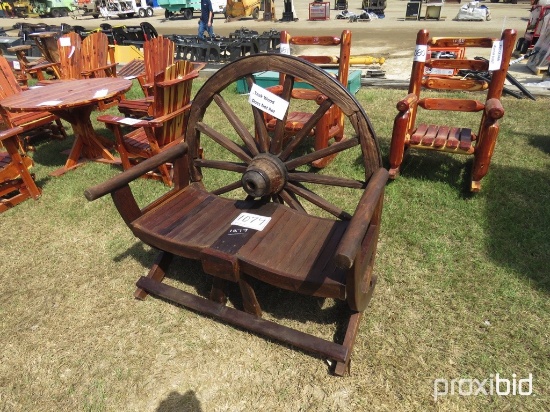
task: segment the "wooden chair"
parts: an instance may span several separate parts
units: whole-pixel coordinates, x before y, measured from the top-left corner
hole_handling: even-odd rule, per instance
[[[390,178],[394,179],[399,173],[405,151],[412,148],[416,149],[433,150],[474,156],[471,180],[471,191],[476,192],[480,190],[481,180],[487,173],[499,131],[498,119],[503,118],[504,110],[500,101],[516,35],[516,30],[506,29],[501,36],[502,56],[500,64],[491,73],[490,79],[477,78],[459,73],[456,77],[451,74],[457,71],[470,71],[470,73],[481,73],[489,71],[489,62],[485,59],[433,59],[426,55],[427,47],[448,48],[464,47],[467,55],[469,47],[490,48],[499,39],[483,38],[430,38],[427,30],[421,30],[417,36],[417,44],[409,88],[409,94],[397,104],[398,114],[395,118],[390,151]],[[425,124],[417,121],[418,108],[429,110],[481,113],[481,118],[477,135],[468,127],[454,127],[448,124],[436,125],[428,118]],[[456,90],[464,92],[460,98],[432,97],[420,97],[423,89]],[[425,69],[450,70],[451,75],[430,75],[425,73]],[[467,92],[476,92],[479,97],[484,96],[484,102],[466,97]],[[475,121],[475,126],[479,121],[479,113]]]
[[[32,159],[25,154],[20,148],[20,144],[17,135],[24,130],[20,127],[16,127],[11,129],[0,131],[0,149],[2,145],[5,150],[0,150],[0,213],[1,213],[29,198],[38,199],[42,191],[36,185],[32,176],[28,170],[33,164]]]
[[[336,64],[338,68],[336,78],[341,84],[347,87],[351,52],[351,30],[344,30],[339,38],[332,36],[292,36],[286,31],[281,32],[281,44],[316,47],[323,46],[328,46],[329,50],[339,47],[339,56],[324,55],[322,56],[302,55],[298,56],[314,64],[325,65],[332,65]],[[315,137],[314,149],[318,150],[328,147],[331,140],[338,142],[344,139],[344,115],[337,108],[333,106],[309,133]],[[292,136],[302,129],[311,117],[312,112],[300,110],[298,111],[291,111],[286,119],[285,130],[287,136]],[[298,99],[313,100],[318,94],[307,89],[294,89],[292,97]],[[322,168],[329,164],[335,158],[332,156],[317,160],[313,163],[313,167]],[[275,129],[276,119],[266,114],[268,129],[272,133]],[[274,94],[280,94],[282,90],[284,79],[281,77],[279,86],[269,88]],[[301,79],[300,81],[308,81],[308,79]]]
[[[148,276],[138,279],[136,297],[141,299],[151,293],[238,326],[336,361],[334,374],[343,375],[348,368],[361,317],[371,298],[376,280],[373,270],[380,225],[384,189],[389,172],[383,168],[378,143],[370,122],[359,102],[330,75],[304,60],[281,54],[260,53],[227,64],[209,78],[196,95],[192,104],[184,143],[180,143],[113,178],[86,191],[85,196],[92,201],[110,192],[123,219],[138,238],[160,251]],[[311,118],[312,123],[318,122],[332,105],[336,105],[350,121],[350,138],[306,155],[298,146],[307,135],[305,128],[292,139],[286,139],[282,121],[275,127],[276,135],[269,136],[261,111],[255,107],[243,111],[241,102],[230,102],[221,93],[243,76],[252,86],[255,72],[275,70],[285,75],[282,96],[290,96],[294,79],[307,78],[325,98]],[[346,333],[342,343],[334,342],[262,318],[261,295],[256,296],[255,285],[259,282],[307,295],[345,301],[348,315]],[[174,255],[201,261],[203,270],[213,278],[209,300],[161,283]],[[149,170],[153,170],[168,161],[174,161],[174,188],[151,204],[140,209],[133,197],[129,183]],[[328,168],[314,171],[306,165],[333,153],[341,153],[334,162],[352,157],[357,167],[351,175],[338,168]],[[226,306],[226,282],[233,282],[239,286],[242,302],[236,309]],[[202,158],[199,150],[204,144],[207,158]]]
[[[152,111],[153,93],[153,85],[155,77],[158,73],[162,72],[169,66],[173,64],[175,52],[175,44],[170,39],[160,36],[145,42],[143,47],[144,51],[145,72],[136,77],[139,82],[145,97],[145,98],[129,100],[121,100],[118,107],[119,111],[127,116],[142,117],[153,115]]]
[[[182,141],[185,130],[186,119],[190,105],[192,80],[198,76],[198,71],[194,70],[193,64],[187,61],[178,61],[156,76],[153,86],[155,97],[152,107],[153,119],[138,121],[115,116],[100,116],[98,120],[106,123],[109,129],[113,131],[116,138],[116,149],[120,153],[123,169],[127,170],[136,163],[142,160],[158,154],[167,148]],[[167,185],[172,186],[171,170],[169,165],[161,165],[157,174],[148,175],[161,179]],[[122,125],[130,125],[136,129],[124,136],[122,130]]]
[[[29,144],[30,135],[38,129],[43,132],[47,126],[49,132],[54,137],[63,138],[67,137],[66,132],[60,119],[56,116],[48,112],[12,112],[6,111],[0,108],[0,112],[3,120],[8,128],[22,127],[21,134],[25,135],[24,140],[25,144]],[[23,89],[19,84],[10,66],[5,57],[0,56],[0,100],[10,96],[21,93]],[[55,126],[51,125],[55,122]]]

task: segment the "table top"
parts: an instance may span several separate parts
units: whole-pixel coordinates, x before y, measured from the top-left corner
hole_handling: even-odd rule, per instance
[[[46,86],[35,87],[16,95],[8,97],[0,101],[0,105],[7,110],[12,111],[49,111],[67,109],[75,107],[88,105],[103,100],[111,98],[130,89],[133,83],[129,80],[118,78],[95,78],[79,80],[59,81]]]

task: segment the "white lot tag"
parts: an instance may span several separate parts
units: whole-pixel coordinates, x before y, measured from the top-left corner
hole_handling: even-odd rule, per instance
[[[53,100],[51,101],[45,101],[38,104],[37,106],[55,106],[63,102],[60,100]]]
[[[118,123],[129,125],[133,125],[138,123],[142,121],[143,120],[131,118],[125,118],[123,119],[118,120]]]
[[[34,86],[30,86],[29,89],[35,89],[45,87],[40,85],[36,85]]]
[[[425,62],[426,61],[427,51],[427,45],[417,45],[415,50],[414,55],[413,61]]]
[[[249,96],[249,103],[254,106],[280,120],[283,119],[289,104],[290,103],[256,84],[253,84]]]
[[[21,70],[21,66],[19,61],[14,61],[12,62],[13,64],[13,68],[16,70]]]
[[[427,74],[447,75],[451,76],[452,75],[454,74],[454,70],[452,69],[451,69],[431,68],[431,69],[425,67],[424,73]]]
[[[71,46],[71,42],[69,37],[63,37],[59,38],[59,45],[63,47],[66,47]]]
[[[108,93],[108,89],[99,89],[101,90],[97,90],[93,96],[93,98],[100,98],[105,97]]]
[[[280,50],[279,48],[280,54],[282,54],[290,55],[290,49],[289,44],[285,43],[281,43],[280,46]]]
[[[123,78],[126,80],[132,80],[136,78],[136,76],[127,76]]]
[[[499,70],[501,67],[502,58],[503,50],[503,42],[501,41],[496,41],[494,42],[493,42],[490,56],[489,61],[489,66],[488,70],[490,71]]]
[[[230,224],[233,225],[253,229],[258,231],[262,231],[267,225],[271,219],[271,217],[269,217],[247,213],[242,213]]]
[[[73,55],[75,51],[75,46],[72,46],[69,54],[68,56],[69,60]]]

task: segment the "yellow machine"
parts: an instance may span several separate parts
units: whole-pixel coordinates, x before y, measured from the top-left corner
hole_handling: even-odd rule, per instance
[[[258,20],[260,13],[260,8],[261,4],[260,0],[245,0],[241,1],[227,0],[226,14],[227,20],[234,19],[240,19],[240,18],[252,16],[253,19]]]

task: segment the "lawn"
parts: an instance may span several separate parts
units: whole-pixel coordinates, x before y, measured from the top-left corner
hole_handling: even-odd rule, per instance
[[[506,111],[492,164],[479,194],[468,193],[470,161],[467,157],[413,153],[405,160],[401,177],[387,185],[376,267],[379,280],[371,304],[365,313],[351,360],[351,377],[331,377],[326,361],[151,297],[141,302],[133,298],[134,282],[146,273],[156,253],[131,235],[108,197],[90,203],[82,196],[85,189],[121,172],[117,167],[91,162],[56,179],[48,174],[63,164],[72,141],[39,141],[34,152],[36,182],[44,191],[39,201],[29,200],[0,215],[0,229],[5,239],[0,243],[1,266],[0,411],[411,411],[505,411],[543,411],[550,406],[550,269],[550,137],[548,131],[549,99],[522,100],[506,97],[502,101]],[[338,333],[332,325],[339,319],[339,303],[301,296],[265,287],[258,291],[259,299],[267,302],[266,317],[326,338]],[[362,88],[356,96],[371,119],[379,139],[386,167],[395,106],[406,91]],[[211,282],[201,271],[200,264],[180,259],[166,282],[206,297]],[[160,182],[141,179],[131,186],[144,204],[167,190]],[[230,90],[225,99],[246,99]],[[97,131],[108,136],[108,131],[96,123]],[[497,395],[505,390],[510,382],[510,395]]]

